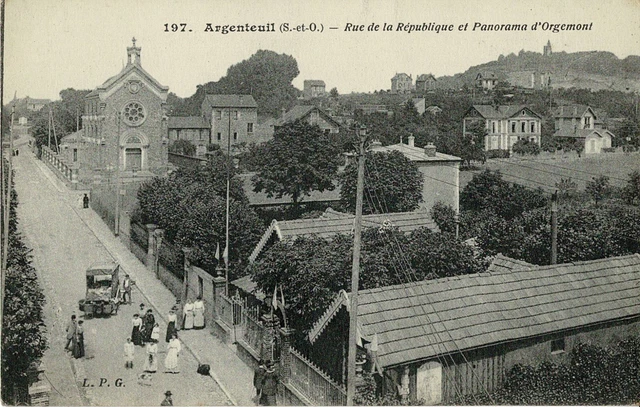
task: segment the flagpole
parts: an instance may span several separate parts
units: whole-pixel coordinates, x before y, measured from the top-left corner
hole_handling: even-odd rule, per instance
[[[356,374],[356,363],[357,341],[358,296],[360,264],[362,210],[363,202],[365,152],[366,128],[364,126],[355,129],[359,138],[359,148],[358,171],[356,197],[356,203],[352,268],[351,287],[351,297],[349,329],[348,363],[347,368],[347,405],[350,406],[354,405]]]

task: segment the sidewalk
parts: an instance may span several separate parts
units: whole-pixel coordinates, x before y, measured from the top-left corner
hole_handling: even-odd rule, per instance
[[[174,295],[164,286],[160,280],[147,269],[111,231],[97,214],[92,209],[81,209],[78,205],[77,195],[78,191],[72,191],[41,161],[31,156],[45,176],[52,182],[56,189],[67,196],[69,206],[82,220],[106,249],[136,283],[133,295],[134,304],[143,302],[155,309],[155,314],[166,323],[166,313],[176,302]],[[211,375],[231,402],[235,405],[251,406],[255,404],[252,397],[256,394],[252,384],[253,372],[236,354],[234,345],[226,345],[207,330],[197,331],[180,331],[180,339],[185,349],[192,354],[200,364],[209,364],[211,368]]]

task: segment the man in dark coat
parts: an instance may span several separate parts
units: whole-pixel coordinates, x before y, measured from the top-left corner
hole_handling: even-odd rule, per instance
[[[166,391],[165,394],[165,399],[161,402],[161,406],[173,406],[173,402],[171,397],[172,395],[171,391]]]
[[[262,385],[262,381],[264,377],[266,370],[265,364],[263,359],[260,359],[258,363],[258,368],[254,371],[253,384],[256,391],[256,400],[260,400]]]
[[[276,396],[277,392],[278,376],[275,370],[273,363],[271,361],[267,361],[266,370],[262,382],[262,396],[260,401],[262,405],[271,406],[276,406],[277,404]]]

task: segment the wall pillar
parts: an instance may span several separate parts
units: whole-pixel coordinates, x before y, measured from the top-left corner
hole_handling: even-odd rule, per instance
[[[214,298],[213,315],[216,320],[220,318],[218,314],[219,305],[221,301],[220,297],[225,293],[226,282],[226,278],[223,276],[217,275],[219,276],[214,277],[213,280],[214,294]]]
[[[154,271],[157,277],[159,277],[159,262],[161,246],[164,236],[164,230],[159,228],[154,231],[154,235],[155,241],[156,246],[154,254]]]
[[[182,251],[184,255],[183,268],[183,284],[182,293],[180,299],[180,308],[178,311],[178,326],[183,327],[183,319],[184,317],[183,308],[186,303],[188,297],[189,285],[189,280],[192,272],[191,255],[193,249],[189,247],[183,247]]]
[[[290,328],[286,327],[279,330],[280,336],[280,369],[279,373],[281,382],[287,384],[290,378],[291,372],[291,352],[290,352],[292,337],[294,330]]]
[[[280,323],[277,315],[272,315],[266,314],[261,317],[262,322],[265,329],[262,340],[261,351],[261,358],[266,361],[267,360],[273,361],[278,358],[276,346],[277,346],[277,332],[278,332]]]
[[[146,226],[148,234],[148,247],[146,261],[146,266],[150,271],[155,272],[154,267],[155,269],[155,251],[156,247],[155,240],[155,235],[154,233],[158,226],[154,224],[147,224]],[[116,192],[119,193],[119,191]]]

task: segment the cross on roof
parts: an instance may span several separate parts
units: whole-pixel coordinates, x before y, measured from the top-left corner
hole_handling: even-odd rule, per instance
[[[132,38],[133,46],[134,47],[135,47],[136,39],[135,37]]]

